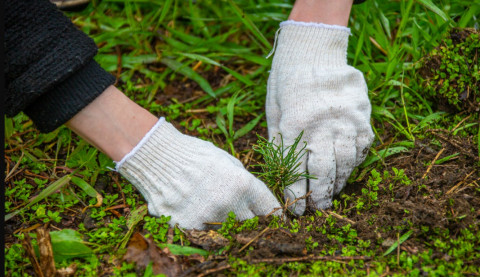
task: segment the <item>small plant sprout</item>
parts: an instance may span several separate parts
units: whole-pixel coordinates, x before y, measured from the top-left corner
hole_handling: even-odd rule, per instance
[[[284,145],[283,137],[279,134],[280,139],[278,140],[279,144],[274,143],[275,139],[274,137],[271,142],[261,136],[257,135],[259,139],[258,138],[257,144],[253,146],[254,151],[261,154],[263,156],[264,162],[257,165],[257,166],[261,167],[263,172],[255,172],[260,178],[264,180],[267,185],[280,202],[284,205],[283,198],[285,189],[290,185],[302,179],[311,179],[315,178],[306,171],[300,172],[299,168],[302,163],[302,158],[307,154],[306,147],[307,145],[305,141],[303,147],[297,149],[304,132],[302,131],[295,139],[292,145],[288,146]],[[302,195],[298,195],[300,198]]]

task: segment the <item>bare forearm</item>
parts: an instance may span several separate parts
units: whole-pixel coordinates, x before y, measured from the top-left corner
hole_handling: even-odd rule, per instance
[[[297,0],[295,3],[288,19],[291,20],[307,22],[316,22],[334,25],[347,26],[351,8],[353,4],[353,0]]]
[[[124,95],[123,93],[113,86],[109,86],[102,94],[65,124],[84,139],[116,161],[120,161],[124,156],[132,150],[150,129],[154,126],[158,119],[148,111],[137,104]]]

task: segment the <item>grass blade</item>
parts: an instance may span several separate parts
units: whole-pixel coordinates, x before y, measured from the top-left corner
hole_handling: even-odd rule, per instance
[[[162,57],[161,62],[173,70],[193,80],[198,83],[203,90],[212,97],[216,99],[216,96],[213,90],[207,80],[206,80],[192,69],[189,67],[173,59]]]
[[[395,147],[391,147],[387,149],[383,149],[379,151],[378,151],[376,155],[368,156],[365,160],[365,161],[359,166],[364,167],[368,166],[381,159],[383,160],[385,158],[392,155],[409,151],[409,148],[404,146],[397,146]]]
[[[229,135],[226,129],[225,123],[225,119],[221,113],[220,111],[217,115],[216,120],[217,127],[223,132],[226,137],[229,137]]]
[[[72,176],[71,179],[72,182],[80,188],[91,197],[95,198],[96,196],[97,198],[98,193],[93,187],[84,180],[78,177],[74,176]]]
[[[168,11],[170,10],[171,5],[173,2],[173,0],[166,0],[161,10],[161,12],[160,16],[157,21],[158,22],[156,26],[155,25],[155,29],[156,31],[161,23],[162,23],[166,16]],[[152,17],[155,18],[156,16]]]
[[[250,80],[244,76],[233,70],[223,65],[218,62],[207,57],[202,55],[187,53],[177,53],[180,55],[193,59],[201,61],[205,63],[214,65],[222,68],[233,76],[247,85],[254,85],[254,83]]]
[[[20,209],[6,215],[4,221],[6,221],[12,218],[19,213],[35,204],[44,199],[55,192],[68,183],[71,179],[70,175],[66,175],[51,184],[36,196],[32,197],[29,201],[27,205]]]
[[[168,247],[168,248],[174,256],[175,255],[188,256],[194,254],[198,254],[202,256],[206,256],[210,253],[208,251],[201,249],[188,246],[183,246],[175,244],[171,244],[163,243],[159,245],[162,248]]]
[[[263,117],[264,115],[264,113],[262,113],[254,119],[249,122],[244,126],[242,128],[235,132],[233,139],[235,140],[245,135],[253,129]]]
[[[400,239],[394,243],[392,245],[383,255],[383,256],[387,256],[389,254],[393,251],[409,238],[413,232],[411,229],[410,231],[409,231],[400,237]]]
[[[5,139],[7,140],[11,137],[14,132],[14,127],[13,120],[12,118],[8,118],[5,116],[4,115],[5,132]]]
[[[234,118],[235,106],[239,92],[236,92],[228,102],[227,107],[227,114],[229,133],[230,137],[234,136],[233,135],[233,124]]]
[[[428,9],[430,10],[441,17],[444,21],[448,21],[450,20],[448,16],[430,0],[416,0],[419,2]]]
[[[233,0],[228,0],[228,1],[233,8],[234,11],[247,28],[248,28],[259,41],[261,41],[266,48],[269,49],[272,47],[270,43],[260,31],[257,27],[249,17],[249,16],[244,13]]]
[[[467,27],[472,18],[480,13],[480,4],[479,4],[471,6],[464,14],[463,14],[461,18],[458,22],[457,26],[461,28],[463,28]]]

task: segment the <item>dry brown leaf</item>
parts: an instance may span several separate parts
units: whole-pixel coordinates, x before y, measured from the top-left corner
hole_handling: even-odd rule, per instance
[[[209,251],[218,249],[225,246],[229,244],[229,240],[227,239],[217,232],[213,230],[206,231],[190,230],[186,232],[189,241],[195,244],[200,246],[204,249]]]
[[[176,257],[166,248],[163,250],[155,244],[152,238],[146,238],[137,232],[131,238],[127,247],[127,251],[123,258],[126,262],[134,262],[137,268],[143,271],[151,261],[152,263],[152,269],[154,274],[164,274],[167,276],[178,276],[182,271]]]
[[[42,277],[44,276],[41,268],[34,251],[29,234],[25,234],[24,239],[22,242],[22,245],[32,265],[37,276]]]
[[[43,228],[36,229],[37,240],[40,256],[40,266],[45,276],[55,276],[56,272],[55,264],[54,260],[53,253],[50,236],[49,232]]]

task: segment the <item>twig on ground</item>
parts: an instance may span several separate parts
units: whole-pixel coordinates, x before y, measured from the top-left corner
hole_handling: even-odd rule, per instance
[[[41,226],[42,224],[40,223],[38,223],[34,225],[27,228],[21,228],[14,231],[13,234],[22,233],[27,233]]]
[[[30,176],[31,176],[39,178],[46,180],[52,181],[53,179],[49,177],[44,176],[30,172],[29,170],[25,170],[25,175]]]
[[[208,111],[207,109],[203,108],[201,109],[189,109],[184,112],[186,113],[207,113]]]
[[[422,179],[425,179],[435,163],[440,156],[443,152],[445,149],[446,148],[442,148],[437,154],[433,160],[430,164],[426,171],[422,177]]]
[[[210,274],[214,273],[231,268],[231,265],[228,264],[217,268],[207,270],[203,273],[199,274],[198,277],[201,277],[206,276]]]
[[[15,165],[7,175],[4,180],[4,182],[6,182],[11,178],[13,174],[19,166],[24,156],[24,152],[22,151],[21,155],[18,161]]]
[[[43,272],[41,268],[38,260],[36,257],[35,251],[34,251],[29,234],[25,234],[24,239],[22,242],[22,245],[32,265],[37,276],[42,277],[44,276]]]
[[[400,265],[400,245],[401,245],[400,241],[400,237],[398,231],[397,233],[397,265]]]
[[[112,175],[112,178],[114,182],[117,186],[120,192],[122,197],[123,205],[126,207],[128,207],[128,204],[127,206],[126,201],[125,194],[123,192],[122,188],[120,184],[117,176],[116,175]]]
[[[353,224],[357,223],[356,222],[350,219],[340,215],[334,212],[330,211],[326,211],[322,210],[323,213],[326,213],[331,215],[337,218],[338,219],[343,220],[353,225]]]
[[[466,175],[462,180],[463,181],[461,181],[449,190],[446,192],[446,196],[447,195],[451,193],[455,190],[461,185],[475,172],[477,171],[475,170],[473,170],[473,171]]]
[[[478,161],[478,157],[466,150],[456,141],[452,139],[450,139],[440,134],[435,132],[435,130],[427,130],[437,137],[446,142],[450,144],[461,151],[464,155],[468,156],[473,159]],[[447,130],[446,132],[448,132]]]
[[[461,120],[450,132],[451,133],[453,133],[458,127],[472,116],[473,115],[470,115],[466,117]]]
[[[304,199],[305,199],[311,195],[312,191],[308,191],[304,196],[297,198],[293,201],[284,207],[279,207],[274,209],[268,214],[265,216],[267,217],[271,215],[277,211],[282,209],[286,209],[290,206],[294,204],[298,201]]]
[[[245,249],[252,243],[262,236],[265,232],[269,230],[269,227],[268,226],[262,231],[246,244],[238,251],[241,252]]]
[[[371,259],[371,257],[367,256],[349,256],[351,257],[345,256],[317,256],[309,255],[311,256],[300,257],[278,258],[273,258],[255,259],[249,260],[249,262],[254,264],[261,263],[276,263],[295,262],[315,260],[336,261],[343,261],[360,260],[364,260],[366,261]]]

